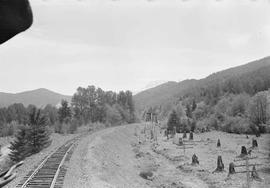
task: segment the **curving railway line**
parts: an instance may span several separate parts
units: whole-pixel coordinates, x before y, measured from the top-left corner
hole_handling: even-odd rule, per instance
[[[42,161],[37,168],[29,172],[16,187],[19,188],[60,188],[63,186],[64,178],[65,175],[67,170],[63,165],[65,161],[69,161],[71,157],[73,151],[77,143],[76,141],[81,138],[81,136],[73,139],[67,142],[45,158]]]

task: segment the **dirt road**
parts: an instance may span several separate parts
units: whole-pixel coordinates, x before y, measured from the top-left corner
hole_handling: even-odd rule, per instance
[[[197,188],[216,187],[220,188],[237,187],[241,187],[245,186],[245,174],[237,174],[231,178],[227,178],[228,170],[227,170],[229,162],[235,158],[241,145],[248,144],[250,141],[246,139],[244,135],[233,135],[216,132],[207,133],[196,135],[193,138],[201,141],[183,154],[183,150],[179,149],[173,142],[172,139],[168,140],[161,134],[159,134],[157,145],[147,137],[150,135],[143,134],[144,124],[135,124],[102,130],[82,139],[75,150],[71,159],[67,165],[68,169],[65,179],[64,186],[66,188],[78,187],[83,188],[89,187],[93,188],[112,187],[122,188],[131,187],[138,188],[142,187]],[[262,182],[252,182],[252,187],[258,187],[262,188],[270,185],[269,167],[267,166],[261,174]],[[216,166],[216,159],[217,155],[222,155],[226,171],[215,174],[212,173]],[[192,153],[196,153],[199,157],[200,165],[196,166],[190,165]],[[145,179],[138,175],[142,172],[151,172],[154,174],[149,179]],[[267,136],[263,136],[259,142],[260,150],[263,146]],[[216,139],[221,138],[222,148],[216,148]]]

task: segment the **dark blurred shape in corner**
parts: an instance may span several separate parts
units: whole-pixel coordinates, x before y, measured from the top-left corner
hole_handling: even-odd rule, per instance
[[[0,44],[4,43],[5,42],[19,33],[24,31],[30,27],[32,25],[33,21],[33,16],[30,4],[29,4],[28,0],[0,0]]]

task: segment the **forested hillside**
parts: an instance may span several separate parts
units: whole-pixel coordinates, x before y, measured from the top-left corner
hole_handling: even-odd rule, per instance
[[[266,58],[233,68],[215,73],[201,80],[192,80],[176,83],[172,86],[164,84],[151,90],[142,92],[135,96],[135,102],[138,106],[138,110],[142,115],[149,111],[153,111],[158,114],[160,120],[167,120],[170,114],[173,110],[177,112],[182,125],[190,128],[191,126],[199,128],[209,128],[222,129],[228,132],[252,132],[252,129],[260,129],[260,132],[265,132],[267,127],[261,128],[260,125],[268,123],[269,116],[268,109],[268,93],[267,91],[270,87],[270,56]],[[163,94],[167,97],[165,99],[158,95]],[[162,90],[161,88],[167,88]]]
[[[228,90],[230,88],[229,84],[232,84],[232,91],[234,88],[236,93],[239,87],[236,85],[240,82],[236,81],[239,77],[242,81],[247,77],[249,77],[241,88],[244,87],[248,90],[250,89],[256,92],[259,88],[255,87],[251,89],[249,85],[256,85],[258,81],[260,86],[263,82],[259,80],[266,80],[260,73],[261,71],[266,77],[270,64],[270,57],[265,58],[251,62],[247,64],[232,68],[212,74],[205,78],[198,80],[185,80],[178,83],[176,82],[168,82],[153,88],[143,91],[139,93],[134,96],[134,100],[136,107],[136,109],[140,111],[152,106],[167,105],[169,101],[172,103],[179,99],[178,98],[191,93],[200,89],[202,90],[211,87],[211,90],[220,89],[217,85],[221,85],[226,86]],[[200,94],[197,91],[196,94]],[[255,77],[253,78],[249,76]]]

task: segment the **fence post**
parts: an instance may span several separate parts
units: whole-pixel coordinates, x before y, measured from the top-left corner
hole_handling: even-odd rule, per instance
[[[249,159],[247,155],[246,160],[246,169],[247,183],[247,188],[250,188],[250,184],[249,175],[250,174],[249,169],[249,163],[248,159]]]

